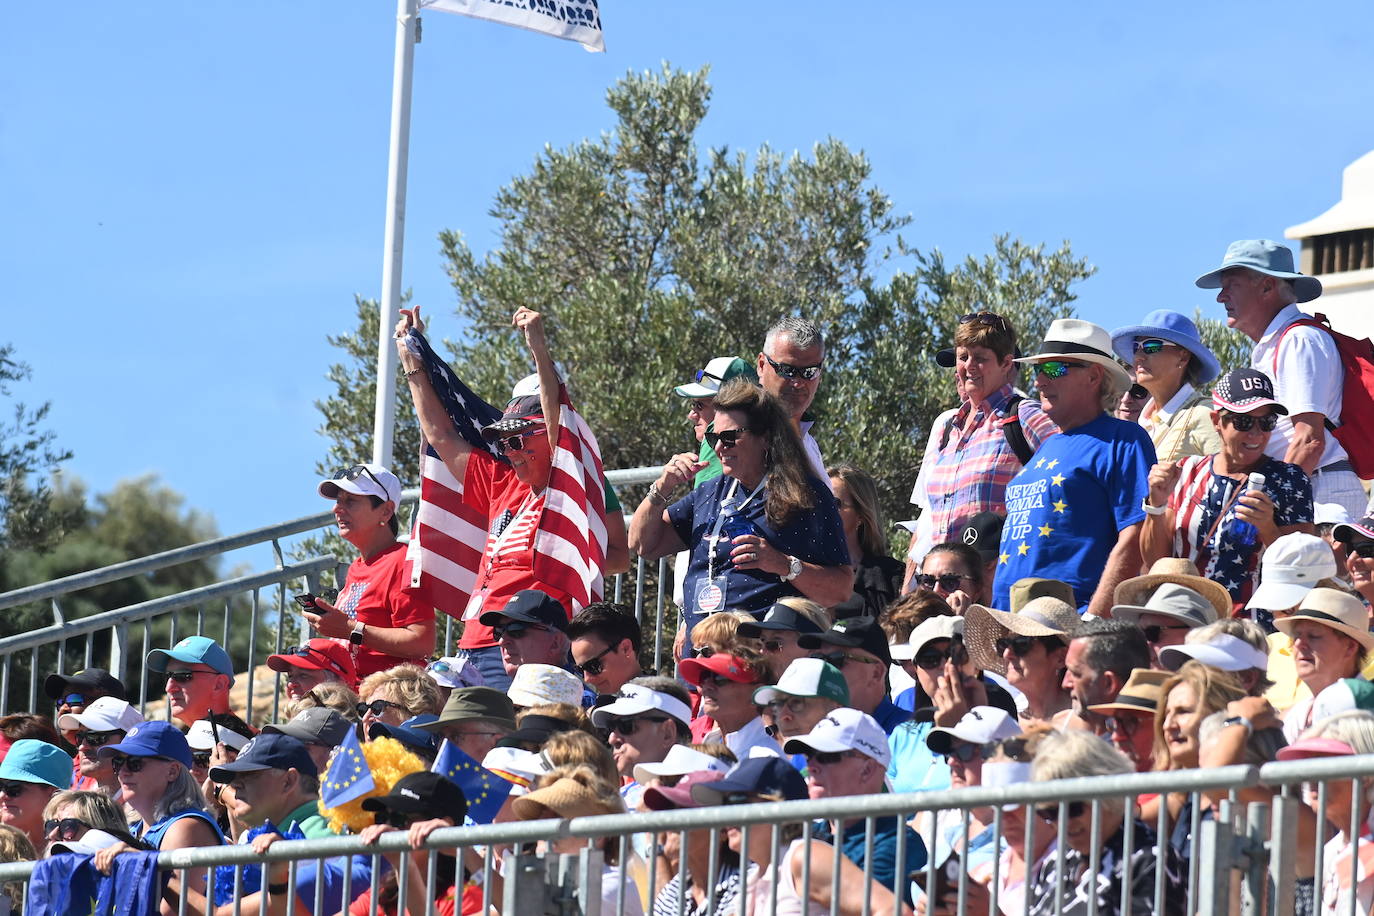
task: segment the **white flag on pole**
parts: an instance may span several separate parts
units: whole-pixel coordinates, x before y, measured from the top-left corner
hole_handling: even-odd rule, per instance
[[[588,52],[604,52],[605,48],[599,14],[597,0],[421,0],[421,8],[453,13],[519,27],[566,40],[578,41]]]

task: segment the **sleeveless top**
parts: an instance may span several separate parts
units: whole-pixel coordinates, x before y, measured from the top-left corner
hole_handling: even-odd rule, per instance
[[[203,821],[211,827],[217,838],[218,844],[222,844],[226,841],[219,826],[214,819],[202,811],[192,809],[173,814],[149,827],[140,835],[135,827],[135,835],[154,849],[159,849],[163,838],[170,826],[180,819],[191,817],[197,818]]]

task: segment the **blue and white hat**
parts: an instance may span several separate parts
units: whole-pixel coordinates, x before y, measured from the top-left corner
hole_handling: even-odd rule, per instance
[[[1322,294],[1322,284],[1317,278],[1304,275],[1294,270],[1293,254],[1289,248],[1267,239],[1234,241],[1229,245],[1221,265],[1197,278],[1194,285],[1203,289],[1216,289],[1222,286],[1221,274],[1226,270],[1233,268],[1246,268],[1266,275],[1291,280],[1298,303],[1317,299]]]
[[[1111,334],[1113,349],[1120,358],[1129,364],[1134,360],[1134,342],[1136,338],[1158,338],[1177,345],[1188,351],[1203,366],[1198,375],[1199,381],[1209,381],[1217,376],[1221,368],[1218,359],[1202,340],[1195,323],[1184,314],[1169,309],[1159,309],[1148,313],[1140,324],[1116,329]]]

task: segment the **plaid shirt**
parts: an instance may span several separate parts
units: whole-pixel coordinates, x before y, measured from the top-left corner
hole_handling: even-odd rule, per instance
[[[932,523],[933,545],[954,538],[966,520],[981,512],[994,512],[1005,517],[1005,493],[1007,485],[1023,466],[1006,439],[1003,427],[1007,419],[1005,408],[1014,390],[1008,384],[977,405],[966,402],[950,420],[939,441],[936,452],[925,457],[929,463],[927,487]],[[1017,410],[1028,445],[1034,450],[1059,430],[1033,399],[1022,399]],[[972,428],[966,435],[963,430],[971,409],[975,411]]]

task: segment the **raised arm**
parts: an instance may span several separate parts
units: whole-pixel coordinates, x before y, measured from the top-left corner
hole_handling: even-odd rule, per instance
[[[539,378],[541,407],[550,439],[550,447],[554,447],[560,415],[559,390],[561,383],[553,360],[548,349],[542,314],[521,306],[515,313],[512,320],[514,326],[522,330],[527,347],[534,359],[537,374]]]
[[[401,309],[395,333],[399,361],[408,383],[422,434],[457,479],[462,480],[472,446],[458,434],[431,384],[420,357],[410,351],[406,343],[407,333],[411,328],[423,333],[424,324],[420,316],[420,306],[413,309]]]

